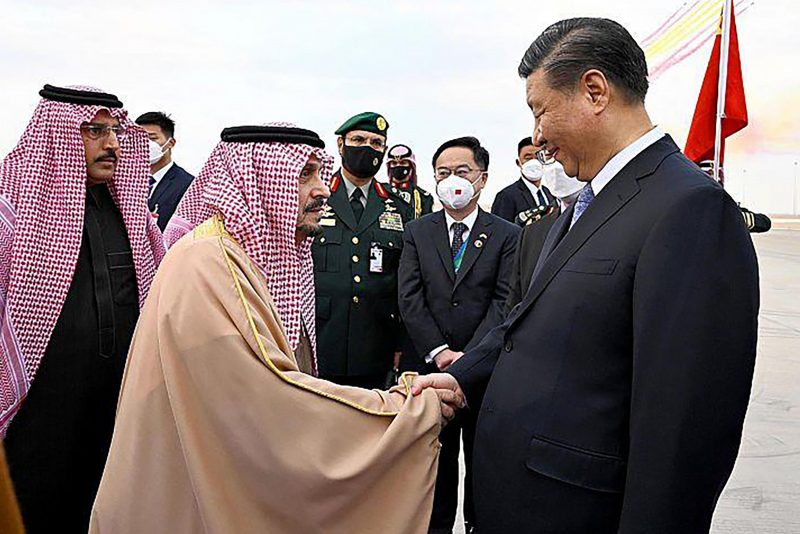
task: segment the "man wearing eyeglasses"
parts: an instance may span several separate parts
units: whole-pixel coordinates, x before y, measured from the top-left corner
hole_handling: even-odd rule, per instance
[[[322,234],[316,237],[312,246],[315,274],[318,364],[320,376],[336,383],[369,388],[385,387],[389,371],[398,366],[401,328],[397,303],[397,271],[402,245],[402,236],[405,222],[413,218],[410,208],[398,195],[375,179],[384,159],[388,124],[384,117],[376,113],[366,112],[351,117],[336,131],[338,147],[343,166],[333,176],[330,185],[331,194],[321,216]]]
[[[147,134],[131,122],[116,96],[84,88],[64,88],[47,86],[39,93],[43,97],[16,148],[5,158],[0,169],[0,319],[3,328],[0,346],[0,431],[27,533],[87,532],[90,513],[111,441],[118,395],[134,327],[164,249],[161,235],[147,209]]]
[[[433,162],[438,194],[444,209],[409,223],[404,234],[404,246],[399,269],[399,303],[403,321],[415,348],[414,355],[421,373],[445,371],[473,341],[480,341],[484,334],[502,321],[505,302],[509,294],[511,274],[519,227],[479,208],[478,200],[488,177],[489,153],[475,137],[464,137],[447,141],[434,153]],[[441,449],[430,529],[431,534],[450,534],[454,525],[458,501],[460,441],[463,435],[466,469],[464,512],[466,533],[475,526],[472,502],[472,444],[474,440],[475,418],[481,400],[472,399],[471,411],[462,413],[440,433]],[[404,368],[412,357],[404,352]]]

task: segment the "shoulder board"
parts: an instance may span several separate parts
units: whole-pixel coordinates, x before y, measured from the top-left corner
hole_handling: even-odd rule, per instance
[[[338,189],[341,183],[340,175],[337,173],[332,177],[329,188],[331,192],[331,193],[335,193]]]
[[[374,188],[377,194],[381,199],[385,200],[389,198],[389,194],[381,183],[376,180],[373,180]]]

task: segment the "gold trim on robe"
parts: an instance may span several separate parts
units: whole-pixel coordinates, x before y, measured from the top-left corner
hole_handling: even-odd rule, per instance
[[[409,395],[411,376],[403,376],[401,384],[389,391],[367,390],[330,383],[299,371],[260,269],[225,230],[221,217],[214,217],[186,236],[169,251],[157,274],[134,336],[118,405],[116,426],[105,470],[92,513],[90,533],[138,534],[251,533],[355,533],[424,534],[428,530],[438,458],[441,411],[435,392],[427,390],[417,397]]]

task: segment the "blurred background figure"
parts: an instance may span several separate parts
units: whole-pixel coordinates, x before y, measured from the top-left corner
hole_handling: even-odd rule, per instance
[[[414,220],[433,211],[433,198],[431,194],[417,185],[417,168],[415,155],[407,145],[397,144],[390,148],[387,154],[387,170],[392,188],[392,192],[397,194],[413,209]]]
[[[175,136],[175,123],[166,113],[153,111],[143,114],[136,119],[136,123],[147,131],[149,139],[149,154],[150,170],[148,206],[159,227],[163,232],[178,204],[195,177],[175,163],[172,158],[172,151],[176,143]]]
[[[491,212],[512,223],[524,225],[531,216],[546,209],[555,202],[553,195],[547,188],[541,185],[542,173],[542,167],[537,161],[536,157],[537,149],[534,145],[531,137],[524,137],[518,144],[516,164],[520,172],[520,178],[497,193],[491,208]]]
[[[770,218],[765,214],[753,212],[743,206],[739,205],[743,218],[745,224],[749,232],[754,233],[761,233],[766,232],[771,229],[772,223]],[[712,160],[704,160],[699,163],[699,167],[710,177],[713,179],[714,175],[714,165]],[[722,182],[724,179],[724,168],[720,166],[719,175]]]

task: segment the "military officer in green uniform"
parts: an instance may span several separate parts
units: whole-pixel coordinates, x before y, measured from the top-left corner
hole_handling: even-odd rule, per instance
[[[387,375],[393,367],[400,344],[401,327],[397,301],[397,271],[402,248],[404,223],[413,217],[409,205],[395,193],[375,179],[384,158],[388,123],[382,115],[369,112],[359,114],[349,119],[336,131],[338,148],[342,159],[342,166],[334,175],[330,184],[331,195],[321,217],[322,234],[316,237],[312,245],[315,272],[318,368],[321,377],[342,384],[371,388],[385,387]]]
[[[415,155],[407,145],[397,144],[389,149],[387,160],[387,171],[392,187],[391,191],[399,195],[411,208],[415,219],[432,212],[433,204],[433,196],[417,185],[417,169]]]

